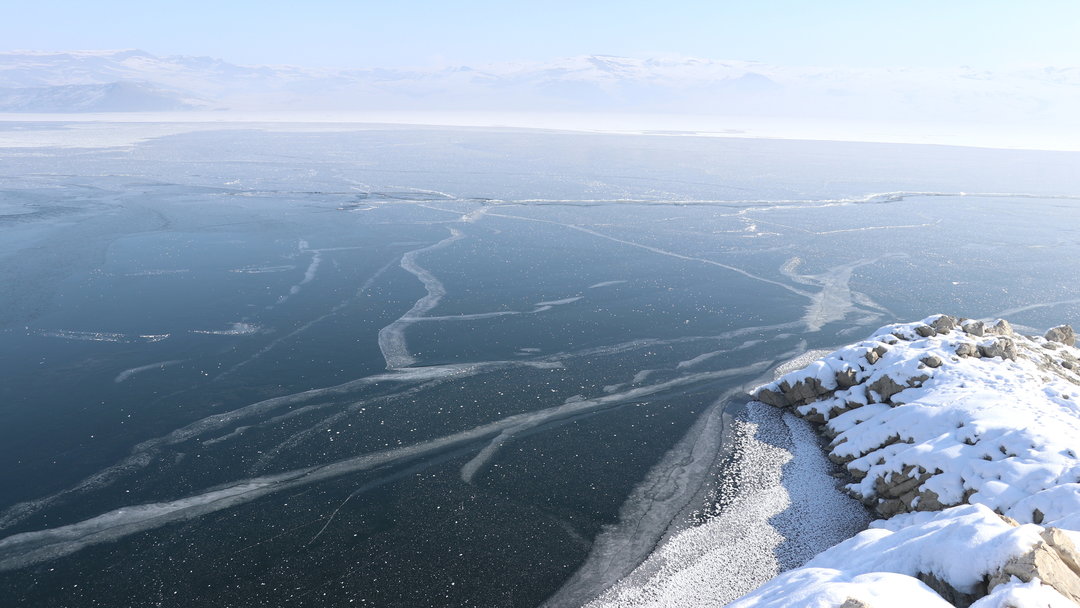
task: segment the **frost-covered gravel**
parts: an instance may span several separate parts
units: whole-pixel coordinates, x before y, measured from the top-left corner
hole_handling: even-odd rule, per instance
[[[870,518],[863,507],[836,488],[836,480],[828,472],[835,467],[827,460],[810,425],[792,415],[759,403],[750,403],[745,420],[735,420],[731,450],[739,465],[720,492],[726,503],[722,512],[702,525],[681,531],[655,551],[636,571],[590,604],[590,608],[623,607],[723,606],[785,570],[799,566],[818,553],[863,529]]]

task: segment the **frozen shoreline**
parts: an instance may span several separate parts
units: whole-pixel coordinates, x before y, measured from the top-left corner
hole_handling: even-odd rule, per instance
[[[987,323],[938,315],[919,322],[885,326],[863,341],[830,353],[814,350],[776,369],[777,379],[750,392],[754,400],[733,423],[732,474],[724,476],[714,498],[720,510],[704,523],[672,534],[636,569],[587,606],[597,608],[692,606],[877,608],[899,606],[1077,607],[1080,594],[1080,395],[1080,354],[1069,326],[1051,329],[1044,337],[1018,335],[1007,322]],[[846,469],[848,485],[835,479],[837,467]],[[833,441],[824,449],[813,428]],[[858,501],[877,512],[873,522]]]
[[[996,125],[992,131],[978,125],[968,127],[930,122],[896,125],[864,120],[803,120],[768,117],[616,112],[571,113],[514,111],[498,112],[441,111],[203,111],[192,110],[168,112],[26,113],[0,113],[0,124],[25,122],[67,124],[56,129],[40,130],[27,134],[0,131],[0,147],[79,147],[128,146],[157,137],[192,132],[228,129],[263,129],[274,131],[323,132],[367,130],[373,128],[451,128],[515,130],[662,137],[687,137],[937,145],[995,149],[1061,151],[1077,151],[1076,138],[1053,132],[1037,132],[1017,126]],[[129,125],[126,133],[116,133],[115,125]]]
[[[799,566],[818,553],[864,529],[871,518],[863,506],[835,488],[835,466],[827,460],[810,425],[795,416],[754,401],[744,405],[732,400],[724,415],[723,438],[711,483],[706,483],[695,503],[699,509],[711,502],[721,505],[715,514],[683,513],[683,519],[705,519],[700,525],[672,529],[639,566],[586,605],[590,608],[724,606],[784,571]],[[777,376],[807,363],[807,354],[780,365],[773,373]],[[822,518],[814,519],[814,510],[825,507],[829,512]],[[809,355],[818,356],[822,351],[810,351]]]
[[[674,607],[683,606],[722,607],[782,572],[798,566],[826,548],[864,529],[870,518],[860,504],[836,490],[831,465],[820,451],[817,439],[807,422],[758,403],[751,403],[731,421],[730,460],[715,496],[724,504],[721,511],[700,525],[686,528],[670,536],[636,570],[589,604],[589,608]],[[828,511],[823,518],[814,520],[814,514],[818,509]]]

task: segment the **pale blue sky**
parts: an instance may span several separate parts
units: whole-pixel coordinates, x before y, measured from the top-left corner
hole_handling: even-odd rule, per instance
[[[484,0],[279,1],[215,0],[35,0],[8,11],[0,24],[0,46],[3,50],[22,49],[48,50],[140,48],[156,54],[210,55],[236,63],[282,63],[331,67],[422,66],[544,59],[580,54],[606,54],[642,57],[672,54],[721,59],[755,60],[790,65],[869,66],[956,66],[995,67],[1012,61],[1080,66],[1080,0],[833,1],[596,1],[499,2]]]

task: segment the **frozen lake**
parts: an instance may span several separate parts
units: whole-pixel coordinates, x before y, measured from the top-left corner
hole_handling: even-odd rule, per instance
[[[65,124],[0,122],[0,261],[0,596],[11,606],[328,606],[523,606],[580,604],[630,573],[666,534],[712,512],[723,469],[719,428],[724,409],[781,363],[808,350],[850,342],[886,323],[942,312],[977,318],[1003,316],[1030,333],[1080,320],[1080,153],[989,150],[928,146],[406,127],[228,127],[141,138],[139,124],[110,127],[108,148],[74,125],[69,146],[32,146],[35,131],[51,143],[64,142]]]

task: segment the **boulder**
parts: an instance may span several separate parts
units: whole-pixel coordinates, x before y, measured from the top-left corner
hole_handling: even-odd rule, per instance
[[[981,337],[985,334],[985,326],[981,321],[973,320],[968,320],[963,323],[961,327],[963,331],[971,335]]]
[[[838,465],[845,465],[855,459],[853,456],[845,455],[839,455],[831,452],[827,455],[829,460]],[[851,471],[848,472],[850,473],[854,479],[857,476]]]
[[[763,403],[776,407],[786,407],[791,405],[781,392],[770,390],[772,389],[763,388],[752,395],[753,398]]]
[[[1047,528],[1041,534],[1042,537],[1048,544],[1056,549],[1063,562],[1073,571],[1080,574],[1080,553],[1070,537],[1059,528]]]
[[[877,486],[878,494],[890,498],[900,498],[907,494],[919,486],[920,482],[918,478],[902,475],[895,474],[890,477],[889,482],[883,482],[879,477]]]
[[[938,494],[932,490],[924,489],[919,494],[919,501],[915,509],[917,511],[939,511],[945,509],[947,505],[945,505],[941,502]]]
[[[883,403],[887,403],[892,396],[908,387],[899,384],[887,375],[883,375],[867,386],[868,391],[872,391],[878,395],[878,400]]]
[[[798,405],[804,405],[832,395],[834,391],[826,388],[817,377],[807,377],[792,384],[785,380],[773,389],[769,388],[762,388],[752,395],[753,398],[766,404],[781,408]],[[849,386],[854,386],[854,382]]]
[[[989,335],[1008,336],[1014,335],[1014,331],[1010,323],[1003,319],[999,319],[995,324],[989,327],[985,328],[985,333]]]
[[[962,342],[957,345],[955,352],[959,357],[970,357],[979,355],[978,348],[973,344],[969,342]]]
[[[956,328],[958,324],[958,320],[954,317],[947,315],[941,315],[929,324],[939,334],[947,333]]]
[[[865,357],[870,366],[876,364],[884,354],[888,352],[888,346],[881,344],[871,349],[866,352]]]
[[[1076,336],[1073,328],[1069,325],[1062,325],[1049,329],[1045,335],[1045,339],[1051,342],[1060,343],[1069,346],[1075,346],[1076,342]]]
[[[925,381],[931,377],[926,374],[921,374],[919,375],[910,377],[907,381],[907,387],[912,388],[917,387],[921,387]]]
[[[1036,579],[1052,587],[1059,593],[1075,602],[1080,602],[1080,555],[1069,537],[1059,529],[1049,528],[1040,533],[1042,540],[1025,553],[1012,558],[996,573],[990,577],[988,587],[990,592],[999,584],[1008,583],[1013,576],[1026,583]]]
[[[978,599],[986,594],[985,585],[979,584],[974,593],[962,593],[942,579],[931,573],[924,573],[920,572],[915,576],[939,595],[947,602],[958,608],[966,608],[970,606]]]
[[[815,377],[808,377],[793,384],[789,384],[787,381],[781,383],[780,388],[784,396],[790,405],[802,405],[817,400],[822,397],[831,394],[832,391],[824,387],[819,379]]]
[[[1017,350],[1015,342],[1011,338],[1005,337],[999,337],[979,345],[978,349],[980,356],[988,358],[1000,357],[1003,359],[1016,360]]]
[[[835,377],[836,383],[839,389],[847,389],[854,386],[858,383],[857,373],[855,369],[849,367],[837,372]]]
[[[924,337],[932,337],[936,335],[937,331],[932,327],[928,325],[920,325],[915,327],[915,331],[919,336]]]
[[[875,507],[875,511],[884,519],[888,519],[898,514],[906,512],[907,509],[902,500],[896,498],[892,499],[880,499]]]
[[[921,363],[926,366],[932,368],[936,368],[940,367],[943,363],[942,359],[935,355],[929,355],[922,358]]]
[[[846,401],[842,404],[833,406],[829,409],[828,414],[829,419],[835,418],[849,411],[862,407],[864,404],[852,401]]]

